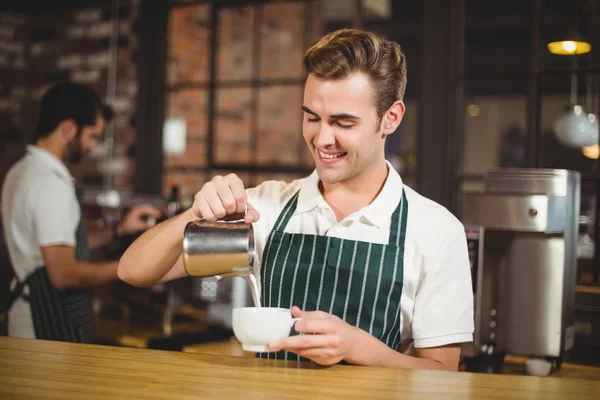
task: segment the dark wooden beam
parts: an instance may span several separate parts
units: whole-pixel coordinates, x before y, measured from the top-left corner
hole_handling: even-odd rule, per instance
[[[215,120],[217,109],[217,73],[218,37],[218,31],[220,22],[219,15],[219,2],[216,0],[211,0],[211,19],[209,43],[210,54],[209,63],[209,92],[208,115],[208,129],[206,154],[207,165],[209,169],[214,162],[215,128]]]
[[[464,28],[465,0],[424,0],[422,4],[423,8],[423,57],[418,91],[419,107],[419,128],[417,148],[418,156],[417,180],[418,190],[425,196],[455,212],[455,193],[457,189],[455,177],[458,166],[458,151],[462,143],[461,139],[463,106],[462,97],[462,70],[464,62]]]
[[[162,139],[165,114],[167,43],[169,12],[169,5],[167,0],[143,0],[139,9],[140,39],[138,61],[138,85],[136,139],[136,158],[135,191],[139,193],[156,194],[162,194],[163,154]]]
[[[532,168],[538,168],[540,165],[540,119],[541,97],[541,77],[539,73],[540,47],[542,8],[542,0],[532,0],[531,18],[532,22],[531,27],[529,85],[527,103],[527,135],[525,166]]]

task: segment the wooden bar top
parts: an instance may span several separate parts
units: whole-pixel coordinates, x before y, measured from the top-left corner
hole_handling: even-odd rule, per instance
[[[37,398],[60,399],[200,399],[208,398],[243,399],[331,399],[335,398],[386,399],[539,399],[598,399],[600,395],[600,382],[586,379],[546,378],[519,376],[475,374],[460,372],[421,371],[349,366],[322,367],[311,363],[300,363],[206,354],[175,352],[94,345],[89,345],[0,337],[0,399],[16,399]]]

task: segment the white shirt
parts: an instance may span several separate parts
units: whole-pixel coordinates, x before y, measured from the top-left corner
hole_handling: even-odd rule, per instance
[[[249,203],[260,213],[260,219],[254,225],[256,253],[253,269],[259,283],[262,255],[269,235],[282,209],[296,192],[300,190],[297,207],[284,232],[322,235],[352,240],[384,244],[388,243],[392,214],[401,200],[403,186],[406,193],[408,205],[408,216],[404,260],[404,280],[401,301],[401,348],[405,348],[412,340],[417,349],[472,341],[474,328],[473,301],[470,267],[464,227],[449,211],[404,185],[398,174],[388,162],[389,174],[381,191],[373,202],[338,222],[332,209],[323,198],[318,188],[319,179],[316,171],[306,178],[287,183],[278,181],[269,181],[247,191]]]
[[[2,189],[1,206],[4,233],[12,265],[17,278],[22,282],[37,268],[45,264],[40,247],[56,245],[76,246],[75,235],[80,217],[80,210],[75,191],[73,178],[64,164],[52,154],[36,146],[28,146],[26,155],[9,170]],[[8,332],[10,336],[35,338],[29,303],[20,297],[15,301],[8,315],[9,321]]]

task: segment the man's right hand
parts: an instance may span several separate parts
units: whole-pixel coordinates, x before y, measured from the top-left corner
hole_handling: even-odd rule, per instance
[[[193,204],[190,210],[197,219],[203,218],[208,221],[215,221],[229,215],[246,213],[244,219],[246,223],[252,223],[258,221],[261,215],[247,201],[246,191],[242,180],[236,174],[230,174],[224,177],[222,176],[216,176],[210,181],[204,184],[201,190],[195,195]]]

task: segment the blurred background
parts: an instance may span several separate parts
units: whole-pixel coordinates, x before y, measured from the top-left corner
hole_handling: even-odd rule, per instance
[[[310,174],[314,165],[302,137],[302,101],[304,77],[301,62],[304,50],[321,35],[343,27],[359,27],[379,32],[400,43],[408,62],[407,112],[398,131],[387,140],[387,157],[399,171],[405,183],[460,216],[463,193],[483,191],[487,172],[499,168],[553,168],[580,171],[582,179],[577,251],[576,344],[586,362],[600,364],[597,350],[600,346],[600,244],[597,207],[600,190],[600,152],[597,142],[585,147],[561,142],[554,125],[568,107],[578,104],[587,115],[600,113],[600,37],[600,3],[595,0],[507,0],[500,2],[465,0],[380,0],[214,1],[152,0],[71,1],[22,0],[2,3],[0,11],[0,184],[9,167],[21,156],[34,128],[37,104],[42,93],[53,82],[68,80],[89,84],[115,108],[116,118],[107,128],[101,146],[73,172],[85,192],[87,221],[90,229],[114,223],[133,204],[151,202],[171,215],[189,206],[193,195],[214,175],[236,172],[249,187],[270,179],[292,180]],[[231,336],[226,316],[234,282],[196,278],[140,290],[119,283],[98,291],[96,305],[101,343],[183,350]],[[576,38],[592,46],[588,53],[566,46],[566,54],[553,54],[547,44]],[[0,245],[0,293],[4,293],[12,275],[6,249]],[[133,237],[94,256],[98,259],[118,258]]]

